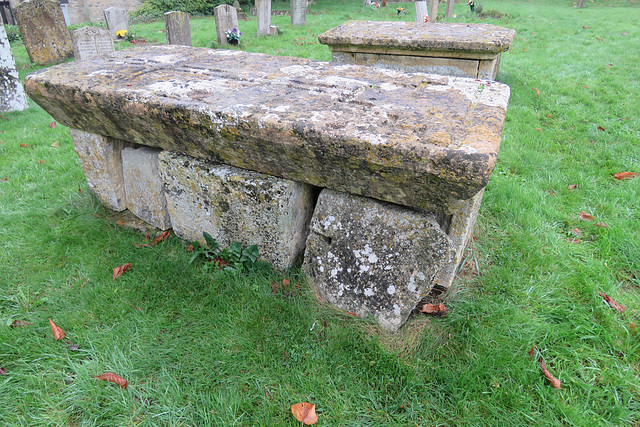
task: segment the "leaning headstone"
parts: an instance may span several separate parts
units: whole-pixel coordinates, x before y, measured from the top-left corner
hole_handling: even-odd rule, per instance
[[[71,35],[74,53],[76,61],[86,60],[99,55],[112,52],[115,50],[113,40],[109,31],[105,29],[96,27],[89,26],[74,30]]]
[[[19,111],[25,110],[28,106],[28,102],[15,65],[15,62],[4,26],[0,21],[0,112]]]
[[[453,14],[455,0],[447,0],[447,2],[445,16],[447,18],[451,17]]]
[[[122,30],[129,31],[129,14],[125,9],[116,7],[110,7],[103,11],[106,24],[108,29],[111,33],[113,38],[117,38],[117,32]]]
[[[439,0],[431,0],[429,15],[432,18],[428,21],[431,23],[435,23],[437,21],[437,17],[439,2]]]
[[[256,0],[257,18],[257,36],[270,35],[271,17],[271,0]]]
[[[226,31],[234,28],[238,28],[238,24],[236,8],[227,4],[223,4],[218,6],[214,9],[215,23],[216,28],[218,45],[224,45],[228,44],[226,36]]]
[[[192,46],[191,32],[190,27],[190,20],[189,16],[186,12],[176,11],[173,11],[164,13],[165,31],[167,40],[167,44],[174,45]]]
[[[307,0],[291,0],[291,21],[292,25],[302,25],[306,24],[306,18]]]
[[[13,9],[14,15],[18,23],[20,30],[30,61],[42,65],[61,62],[71,56],[73,51],[70,35],[65,22],[59,2],[54,0],[26,0],[18,5]]]
[[[424,23],[426,19],[424,18],[428,18],[429,14],[428,13],[428,9],[426,0],[422,0],[424,1],[419,1],[415,2],[416,13],[416,17],[415,22],[418,23]]]

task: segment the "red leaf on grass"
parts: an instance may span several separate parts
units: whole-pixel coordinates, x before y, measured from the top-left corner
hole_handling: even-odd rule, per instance
[[[561,384],[560,380],[556,378],[551,374],[547,368],[545,363],[541,357],[539,360],[539,364],[543,374],[554,388],[559,389],[561,388]]]
[[[167,239],[170,235],[170,230],[166,230],[159,234],[152,242],[153,244],[158,243],[163,241]]]
[[[432,304],[426,303],[419,311],[421,312],[438,317],[445,317],[448,312],[448,310],[443,303],[436,304]]]
[[[5,368],[0,367],[0,375],[7,375],[5,370],[3,369]]]
[[[636,177],[640,176],[640,173],[634,172],[621,172],[614,174],[614,178],[618,180],[623,180],[636,178]]]
[[[103,381],[108,381],[117,384],[123,388],[127,389],[128,385],[128,381],[127,380],[112,372],[107,372],[105,373],[95,377],[96,378]]]
[[[51,318],[49,320],[53,335],[56,341],[64,338],[65,334],[64,330],[59,327],[53,322]]]
[[[538,88],[533,87],[532,89],[536,92],[537,98],[541,97],[540,96],[540,92]]]
[[[12,328],[21,327],[31,325],[33,325],[33,323],[30,323],[23,320],[14,320],[9,326]]]
[[[577,188],[577,185],[573,184],[571,185],[569,185],[568,188],[571,192],[572,191]]]
[[[52,122],[48,125],[51,129],[53,129],[57,127],[57,123],[54,121]]]
[[[607,228],[608,226],[604,223],[600,222],[596,222],[595,224],[594,222],[594,226]]]
[[[591,221],[593,221],[595,218],[591,215],[585,212],[586,211],[581,211],[579,215],[582,220]]]
[[[534,355],[536,347],[537,346],[533,345],[529,352],[528,353],[528,354],[530,357]]]
[[[605,131],[605,128],[601,126],[598,126],[598,130],[603,131]]]
[[[290,283],[289,279],[283,279],[282,284],[283,287],[288,287]]]
[[[617,310],[617,311],[621,313],[625,311],[627,307],[618,303],[609,296],[601,292],[599,292],[599,294],[610,307]]]
[[[302,402],[291,406],[291,410],[297,421],[301,422],[305,425],[310,425],[314,424],[318,422],[318,417],[315,412],[316,405],[306,402]]]
[[[194,250],[193,243],[191,243],[187,249],[187,252],[192,252]]]
[[[114,268],[113,269],[113,280],[114,280],[119,277],[125,272],[131,269],[132,268],[132,264],[130,263],[126,263],[118,267]]]

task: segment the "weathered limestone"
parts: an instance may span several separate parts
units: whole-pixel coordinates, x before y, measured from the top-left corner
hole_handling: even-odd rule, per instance
[[[437,17],[439,4],[439,0],[430,0],[430,6],[429,15],[431,19],[430,19],[429,23],[431,24],[436,22],[437,21]]]
[[[116,33],[123,30],[129,32],[129,14],[126,9],[118,7],[111,7],[103,10],[106,25],[108,29],[111,33],[113,38],[115,39],[118,37]]]
[[[363,316],[373,316],[384,329],[394,332],[398,330],[421,299],[430,291],[435,277],[452,256],[451,242],[433,214],[416,212],[399,206],[324,189],[320,195],[314,213],[305,253],[304,269],[315,284],[318,291],[326,301],[339,308]]]
[[[165,31],[167,40],[167,44],[174,45],[178,45],[191,46],[192,44],[190,25],[190,18],[188,13],[179,11],[173,11],[164,13]]]
[[[24,44],[31,62],[42,65],[61,62],[71,56],[73,51],[70,35],[66,25],[59,2],[55,0],[26,0],[13,8],[14,15],[18,23]]]
[[[123,141],[71,128],[70,132],[77,153],[80,159],[90,191],[106,206],[115,211],[123,211],[127,207],[124,183],[121,153],[125,145]]]
[[[421,24],[425,23],[425,18],[428,18],[429,16],[428,8],[426,0],[421,0],[423,1],[415,1],[416,15],[415,21],[417,24]]]
[[[16,69],[15,61],[12,53],[10,44],[7,37],[4,25],[0,22],[0,112],[21,111],[27,109],[29,105],[18,73]]]
[[[72,31],[71,35],[75,59],[78,61],[89,59],[99,55],[115,51],[113,39],[110,32],[106,29],[89,26]]]
[[[509,94],[508,86],[497,83],[487,86],[469,79],[402,73],[368,67],[340,66],[297,58],[287,58],[233,51],[167,46],[155,46],[114,52],[100,61],[69,63],[36,72],[24,79],[28,94],[63,125],[144,145],[153,146],[297,181],[439,213],[451,214],[485,187],[496,161]]]
[[[471,24],[443,23],[426,26],[416,23],[404,22],[350,21],[319,35],[319,43],[328,44],[332,52],[332,61],[336,63],[370,65],[385,68],[408,70],[414,72],[423,72],[495,80],[499,68],[500,54],[507,50],[515,37],[515,30],[487,24]]]
[[[306,13],[308,0],[291,0],[290,4],[291,10],[291,24],[295,26],[302,25],[306,24]]]
[[[271,34],[270,25],[271,27],[271,0],[256,0],[257,18],[257,35],[258,37]]]
[[[445,15],[445,18],[449,18],[449,17],[453,16],[454,6],[455,0],[447,0]]]
[[[214,9],[215,23],[216,28],[218,45],[224,45],[228,44],[226,35],[226,31],[235,28],[239,29],[236,8],[227,4],[223,4],[218,6]]]
[[[122,151],[122,162],[123,178],[126,196],[127,209],[139,218],[156,227],[165,230],[172,227],[168,211],[163,183],[160,178],[158,162],[158,156],[161,150],[148,147],[125,147]]]
[[[164,183],[169,211],[174,231],[177,236],[190,241],[204,241],[202,232],[206,231],[225,248],[237,240],[245,246],[257,244],[262,258],[280,269],[289,268],[300,255],[304,247],[313,206],[313,194],[311,186],[229,166],[205,161],[164,151],[159,157],[161,178]]]

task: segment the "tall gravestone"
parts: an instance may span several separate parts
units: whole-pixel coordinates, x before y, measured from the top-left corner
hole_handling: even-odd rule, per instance
[[[124,30],[129,32],[129,14],[125,9],[116,7],[110,7],[103,11],[108,30],[111,32],[112,38],[117,38],[116,32]]]
[[[0,112],[21,111],[28,108],[28,102],[16,68],[14,59],[4,26],[0,21]]]
[[[238,28],[237,11],[233,6],[227,4],[223,4],[218,6],[214,9],[215,23],[217,35],[217,41],[219,45],[226,45],[228,42],[225,33],[228,29]]]
[[[307,0],[291,0],[291,21],[292,25],[302,25],[306,24],[306,18]]]
[[[26,0],[16,6],[13,10],[16,19],[30,60],[34,63],[42,65],[61,62],[71,56],[73,51],[70,35],[65,22],[59,2],[55,0]]]
[[[257,20],[257,36],[270,35],[271,29],[271,0],[256,0]]]
[[[89,26],[74,30],[71,35],[74,53],[76,61],[82,61],[103,54],[115,51],[113,39],[110,32],[108,30],[101,28]]]
[[[190,20],[189,16],[186,12],[176,11],[173,11],[164,13],[165,31],[167,40],[167,44],[174,45],[192,46],[191,32],[190,27]]]
[[[423,1],[417,1],[415,2],[416,14],[416,18],[415,22],[418,23],[422,23],[425,21],[425,17],[429,16],[427,4],[426,0],[421,0]]]
[[[430,10],[429,11],[429,15],[431,19],[428,21],[431,23],[435,23],[437,19],[438,8],[439,4],[439,0],[431,0]]]
[[[446,18],[450,17],[453,15],[454,5],[455,1],[453,0],[447,0],[446,10],[445,15]]]

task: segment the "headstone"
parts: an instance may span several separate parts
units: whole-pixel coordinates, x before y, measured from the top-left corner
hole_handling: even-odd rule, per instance
[[[430,17],[429,23],[434,23],[437,21],[437,17],[439,2],[439,0],[431,0],[429,15]]]
[[[225,32],[230,29],[238,28],[238,24],[236,8],[227,4],[218,5],[214,10],[216,31],[217,33],[217,39],[218,45],[224,45],[228,44]]]
[[[429,16],[428,9],[426,0],[421,0],[423,1],[416,1],[415,3],[416,13],[416,17],[415,22],[418,23],[424,23],[426,18],[430,17]]]
[[[447,0],[447,2],[445,16],[447,18],[451,17],[453,14],[455,0]]]
[[[291,21],[292,25],[302,25],[306,24],[306,18],[307,0],[291,0]]]
[[[0,112],[19,111],[25,110],[28,106],[28,102],[15,65],[15,62],[4,26],[0,21]]]
[[[21,35],[31,62],[43,65],[61,62],[71,56],[73,51],[70,35],[65,22],[59,2],[55,0],[26,0],[15,7],[14,14],[20,28]]]
[[[241,7],[241,6],[238,0],[235,0],[233,4],[233,7],[237,9],[235,10],[242,10]]]
[[[275,36],[279,35],[279,31],[277,26],[273,25],[272,24],[269,28],[269,36]]]
[[[190,20],[189,16],[186,12],[176,11],[173,11],[164,13],[165,31],[167,40],[167,44],[174,45],[192,46],[191,32],[190,27]]]
[[[124,30],[129,32],[129,14],[125,9],[116,7],[110,7],[103,11],[108,30],[111,32],[113,39],[117,38],[116,32]]]
[[[271,17],[271,0],[256,0],[257,18],[257,36],[270,35]]]
[[[577,7],[580,8],[584,8],[585,6],[586,0],[579,0],[577,4]]]
[[[115,50],[113,40],[109,31],[105,29],[96,27],[88,26],[73,31],[71,35],[75,59],[78,61],[89,59],[98,55],[112,52]]]

